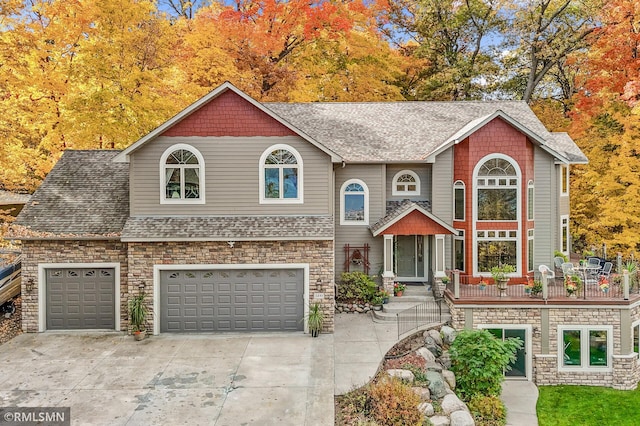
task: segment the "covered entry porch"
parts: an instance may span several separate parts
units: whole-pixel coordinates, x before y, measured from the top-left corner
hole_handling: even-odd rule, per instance
[[[449,234],[456,234],[456,230],[441,219],[430,213],[428,203],[405,200],[396,206],[388,209],[388,214],[370,228],[374,237],[380,236],[384,239],[383,248],[383,279],[386,290],[392,293],[394,281],[411,282],[432,282],[434,278],[445,276],[445,236]]]

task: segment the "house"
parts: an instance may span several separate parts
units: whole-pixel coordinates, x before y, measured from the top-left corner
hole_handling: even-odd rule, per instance
[[[28,332],[76,329],[129,329],[126,310],[128,297],[144,290],[154,310],[149,322],[154,334],[173,332],[303,331],[303,317],[310,304],[320,303],[328,318],[324,331],[333,332],[334,282],[343,271],[356,270],[382,275],[385,287],[396,281],[433,283],[455,268],[470,282],[488,274],[491,267],[503,262],[515,265],[514,283],[535,272],[540,264],[552,265],[554,249],[569,253],[569,167],[588,160],[566,133],[550,133],[523,101],[461,102],[311,103],[299,104],[259,103],[227,82],[122,151],[66,151],[14,223],[10,237],[23,241],[23,329]],[[553,346],[547,344],[558,326],[536,305],[537,317],[521,317],[520,302],[482,305],[449,300],[454,322],[459,328],[523,323],[529,341],[550,369]],[[539,339],[546,331],[547,347]],[[530,360],[526,371],[537,369]]]

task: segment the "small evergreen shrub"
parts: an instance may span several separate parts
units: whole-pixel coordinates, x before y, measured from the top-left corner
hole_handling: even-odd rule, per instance
[[[486,396],[476,395],[469,400],[467,404],[470,411],[473,416],[477,426],[504,426],[506,423],[506,410],[502,401],[497,396]]]
[[[456,390],[466,402],[476,395],[499,396],[501,392],[501,384],[504,379],[503,371],[511,369],[509,364],[516,360],[516,350],[522,347],[522,341],[517,338],[508,338],[503,341],[498,339],[486,330],[463,330],[457,336],[451,346],[450,350],[452,369],[456,376]]]
[[[370,394],[370,416],[381,426],[404,426],[421,425],[423,421],[423,416],[417,407],[420,402],[420,398],[410,387],[396,378],[386,377],[371,386]]]
[[[377,285],[373,278],[361,272],[349,272],[347,273],[342,273],[338,282],[336,300],[343,302],[355,302],[364,303],[371,302],[375,297],[378,292]]]

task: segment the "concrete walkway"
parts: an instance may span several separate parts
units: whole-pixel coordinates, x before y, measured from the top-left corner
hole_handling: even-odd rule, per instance
[[[373,322],[371,314],[355,314],[341,313],[335,315],[334,353],[335,395],[342,395],[369,382],[377,371],[386,353],[397,341],[397,326],[395,322],[381,323]]]
[[[505,405],[507,410],[507,426],[538,426],[538,421],[536,411],[536,407],[538,396],[538,390],[536,386],[533,382],[529,381],[505,380],[502,387],[502,393],[501,398]]]

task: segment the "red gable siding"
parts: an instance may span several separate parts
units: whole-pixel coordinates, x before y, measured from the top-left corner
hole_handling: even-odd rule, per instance
[[[425,235],[450,234],[451,232],[424,215],[418,211],[413,211],[381,233],[383,234],[390,235]]]
[[[218,96],[202,107],[179,122],[163,133],[163,136],[231,136],[235,137],[246,136],[295,136],[295,133],[229,89]]]

